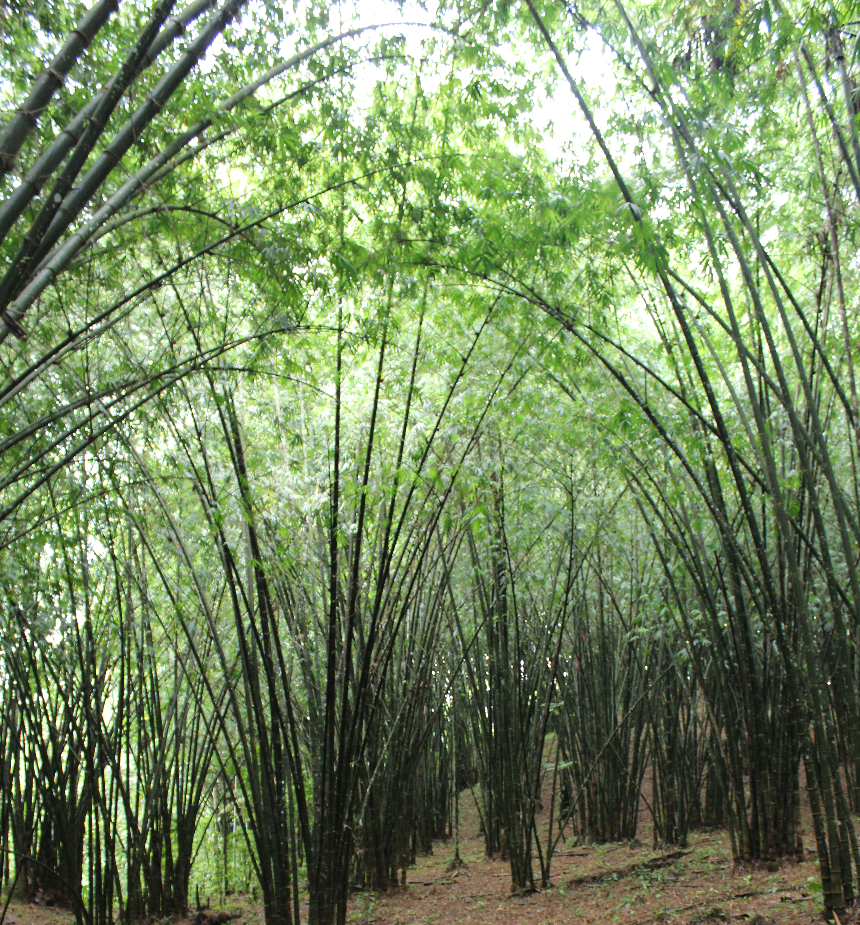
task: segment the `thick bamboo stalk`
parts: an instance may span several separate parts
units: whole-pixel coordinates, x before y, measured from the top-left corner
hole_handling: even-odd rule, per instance
[[[66,76],[103,26],[118,7],[118,0],[99,0],[82,18],[48,66],[37,78],[28,97],[9,120],[0,135],[0,176],[13,169],[18,154],[30,132],[37,126],[40,116],[64,81]]]

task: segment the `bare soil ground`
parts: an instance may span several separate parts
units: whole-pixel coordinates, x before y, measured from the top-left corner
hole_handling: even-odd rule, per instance
[[[422,858],[409,872],[406,887],[383,894],[355,893],[350,901],[349,920],[357,925],[562,925],[585,922],[597,925],[647,925],[652,922],[685,925],[717,925],[721,922],[748,922],[757,925],[810,925],[821,920],[821,894],[817,891],[818,874],[816,858],[808,851],[804,862],[789,861],[753,866],[734,866],[727,833],[720,830],[693,833],[685,850],[654,848],[647,819],[642,820],[641,840],[600,846],[576,845],[568,838],[553,859],[551,888],[526,895],[512,895],[508,862],[485,858],[471,797],[467,791],[461,798],[460,854],[465,866],[453,869],[454,841],[436,843],[433,854]],[[74,920],[68,911],[12,902],[3,925],[70,925]],[[214,902],[206,917],[222,910],[244,925],[263,925],[263,908],[242,895]],[[195,925],[218,925],[214,917]],[[811,833],[806,833],[806,844],[812,846]],[[858,915],[852,911],[850,921],[856,924]]]
[[[726,830],[693,832],[685,848],[655,847],[646,800],[652,798],[650,768],[644,781],[639,814],[639,838],[633,842],[596,846],[576,844],[571,838],[559,844],[551,862],[551,887],[528,895],[512,895],[510,871],[507,861],[486,858],[473,797],[468,791],[461,795],[460,855],[465,864],[460,869],[452,868],[454,842],[435,844],[433,855],[419,859],[404,889],[381,895],[356,894],[351,907],[351,920],[362,925],[566,925],[573,923],[608,925],[647,925],[666,922],[675,925],[717,925],[721,922],[748,922],[757,925],[808,925],[822,921],[819,875],[808,805],[803,806],[805,861],[786,860],[756,865],[733,865],[729,836]],[[537,818],[543,845],[547,842],[548,811]],[[849,921],[856,925],[860,918],[853,909]],[[535,856],[534,872],[539,883],[539,864]]]
[[[483,841],[472,833],[460,843],[466,866],[455,872],[448,871],[453,847],[438,845],[432,857],[421,859],[404,890],[379,897],[355,897],[353,921],[370,925],[411,925],[416,922],[438,925],[512,925],[518,923],[553,925],[581,922],[629,925],[651,923],[716,923],[722,921],[754,921],[757,916],[782,925],[805,925],[820,920],[820,898],[809,888],[818,881],[815,860],[771,865],[775,868],[734,868],[725,832],[697,833],[683,851],[662,852],[642,843],[567,848],[553,859],[552,888],[528,895],[511,895],[508,863],[483,858]]]

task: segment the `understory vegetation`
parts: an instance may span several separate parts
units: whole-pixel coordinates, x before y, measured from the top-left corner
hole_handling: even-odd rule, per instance
[[[562,838],[596,845],[637,838],[645,774],[654,842],[683,848],[693,829],[725,827],[735,862],[818,856],[825,915],[841,915],[857,899],[860,854],[853,820],[860,811],[860,422],[855,372],[860,294],[859,6],[849,3],[445,0],[437,7],[255,0],[70,3],[11,0],[0,5],[0,436],[0,883],[6,893],[69,905],[79,925],[131,922],[188,911],[198,885],[258,892],[268,925],[344,925],[349,889],[389,890],[437,837],[458,834],[460,800],[474,793],[486,854],[507,859],[514,892],[550,886]],[[804,844],[800,803],[808,801],[815,844]]]

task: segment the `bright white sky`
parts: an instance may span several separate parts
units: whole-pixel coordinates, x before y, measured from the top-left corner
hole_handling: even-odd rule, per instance
[[[426,0],[423,6],[414,0],[406,0],[401,4],[393,0],[342,0],[331,7],[331,21],[333,29],[338,29],[338,17],[342,18],[343,28],[380,23],[395,23],[389,31],[404,35],[406,39],[406,53],[418,60],[423,55],[422,42],[430,33],[428,27],[437,17],[438,0]],[[550,100],[542,89],[534,101],[533,125],[543,134],[547,155],[564,160],[563,146],[586,134],[585,126],[574,101],[560,74],[554,70],[555,99]],[[597,82],[607,91],[612,87],[611,67],[597,38],[593,37],[588,43],[588,48],[579,61],[568,62],[576,78],[592,85]],[[380,67],[368,63],[356,77],[359,91],[364,83],[368,93],[383,73]],[[214,67],[221,42],[217,40],[199,66],[204,72]],[[432,91],[432,74],[428,71],[423,78],[426,90]],[[296,17],[303,19],[303,0],[296,0]],[[44,58],[46,65],[55,49],[46,47]],[[295,52],[294,48],[282,48],[280,54],[286,57]],[[543,61],[535,61],[535,67],[543,67],[549,59],[548,53]],[[517,50],[513,47],[508,51],[512,61],[516,55]],[[298,33],[295,38],[300,42],[302,37]]]
[[[562,171],[571,168],[578,152],[590,141],[590,132],[570,90],[549,53],[536,57],[530,48],[534,69],[545,75],[554,96],[550,96],[543,81],[538,81],[534,99],[531,121],[542,139],[545,152],[550,160],[559,162]],[[426,0],[424,7],[414,0],[404,0],[402,5],[394,0],[341,0],[330,7],[329,26],[333,34],[360,26],[392,24],[374,34],[403,35],[406,42],[405,53],[416,61],[426,57],[425,41],[434,34],[432,27],[438,12],[438,0]],[[586,49],[577,60],[572,58],[566,61],[574,77],[585,86],[599,87],[606,98],[611,98],[614,81],[611,62],[599,37],[590,33],[586,38]],[[368,62],[353,72],[358,105],[364,95],[368,100],[376,83],[386,77],[383,66]],[[422,84],[426,92],[433,93],[434,85],[447,77],[446,66],[440,56],[438,69],[434,69],[433,61],[426,62],[421,75]],[[302,33],[298,30],[278,51],[272,50],[272,65],[276,58],[286,59],[307,46]],[[224,165],[222,179],[238,197],[249,181],[241,171]],[[513,65],[521,51],[513,45],[497,49],[500,55]],[[216,43],[202,63],[203,70],[214,67],[218,49]],[[295,15],[298,22],[305,19],[304,0],[297,0]],[[244,25],[249,31],[258,27],[262,17],[249,16]],[[599,110],[593,113],[601,129],[606,130],[605,118]],[[368,33],[354,41],[374,43],[373,33]],[[509,79],[500,74],[501,83]],[[468,82],[469,76],[464,73],[464,83]]]
[[[402,5],[394,0],[343,0],[331,7],[331,31],[363,25],[386,23],[393,24],[389,32],[403,35],[406,40],[406,53],[417,60],[424,55],[422,43],[431,33],[429,28],[436,18],[438,7],[436,0],[427,0],[423,6],[413,0],[406,0]],[[587,136],[587,129],[573,97],[554,64],[552,69],[555,98],[550,100],[542,86],[534,101],[533,123],[543,136],[549,158],[565,160],[564,145]],[[598,38],[594,36],[588,40],[587,49],[578,61],[570,60],[568,64],[576,78],[593,86],[596,82],[609,93],[613,81],[611,67]],[[380,66],[368,63],[356,75],[356,85],[360,96],[363,85],[369,95],[375,83],[385,75]],[[433,71],[428,68],[421,77],[425,90],[433,91]],[[512,46],[507,52],[502,47],[499,52],[513,63],[518,51]],[[550,60],[548,51],[543,61],[535,60],[535,68],[544,68]],[[291,54],[293,49],[284,49],[284,56]]]
[[[564,160],[564,145],[579,137],[587,136],[587,129],[573,97],[560,73],[553,67],[556,78],[554,85],[555,99],[550,99],[542,87],[534,100],[533,123],[543,136],[547,153],[550,158]],[[406,0],[402,6],[393,0],[350,0],[342,5],[346,22],[346,10],[351,8],[354,21],[364,24],[375,22],[420,23],[433,23],[439,7],[435,0],[426,0],[426,10],[413,0]],[[606,92],[612,87],[611,67],[604,54],[604,48],[595,35],[588,39],[588,48],[578,61],[567,62],[576,80],[598,82]],[[398,31],[405,35],[407,43],[407,53],[417,59],[422,55],[421,42],[428,36],[428,29],[417,25],[399,26]],[[382,71],[368,64],[366,76],[368,91],[381,75]],[[517,48],[499,49],[500,53],[513,64],[517,54]],[[544,62],[535,61],[535,66],[539,68]]]

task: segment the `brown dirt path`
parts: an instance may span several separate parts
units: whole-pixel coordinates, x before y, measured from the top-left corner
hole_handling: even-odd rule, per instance
[[[509,865],[500,859],[485,859],[473,797],[467,790],[460,797],[461,830],[460,853],[466,866],[452,873],[453,842],[435,844],[433,855],[418,859],[405,888],[382,895],[357,894],[352,901],[349,920],[360,925],[567,925],[574,922],[601,925],[649,925],[653,923],[676,923],[686,925],[716,925],[720,922],[749,922],[758,925],[808,925],[822,921],[817,861],[809,849],[803,862],[788,860],[768,865],[737,867],[733,865],[728,834],[723,829],[693,833],[685,850],[654,848],[651,823],[645,800],[640,801],[639,840],[600,846],[575,845],[570,839],[558,846],[551,865],[551,888],[528,895],[512,895]],[[808,808],[804,806],[805,845],[814,845]],[[548,820],[546,811],[537,821],[545,845]],[[650,772],[642,784],[646,796],[650,796]],[[539,864],[535,856],[534,871],[539,881]],[[852,912],[851,923],[859,923],[857,912]]]
[[[767,866],[733,867],[727,833],[719,830],[695,833],[684,851],[654,849],[647,820],[642,818],[642,841],[583,847],[567,839],[553,859],[551,888],[528,895],[511,895],[509,865],[502,859],[485,859],[471,795],[462,794],[460,852],[465,865],[452,871],[453,841],[436,843],[433,854],[422,858],[408,873],[407,886],[384,894],[356,893],[351,898],[348,919],[355,925],[566,925],[573,922],[600,925],[650,925],[655,922],[676,925],[717,925],[721,922],[746,922],[755,925],[809,925],[820,922],[821,894],[817,891],[818,873],[815,857],[808,852],[804,862],[785,861]],[[4,925],[72,925],[74,920],[68,911],[11,903]],[[237,925],[263,925],[262,908],[243,897],[230,897],[224,903],[223,910],[234,914]],[[806,845],[812,845],[811,833],[806,835]],[[860,921],[852,911],[851,925]]]
[[[779,925],[809,925],[820,920],[820,897],[809,887],[817,881],[817,867],[812,858],[802,863],[787,862],[770,870],[763,868],[733,868],[727,835],[721,832],[695,834],[686,850],[666,857],[649,845],[629,844],[571,848],[553,858],[552,888],[525,896],[510,895],[510,871],[506,861],[484,859],[482,841],[473,834],[461,841],[461,853],[467,865],[454,874],[447,869],[454,851],[450,845],[437,845],[432,857],[419,859],[406,888],[380,896],[357,895],[352,904],[351,921],[365,925],[493,925],[564,925],[581,922],[632,925],[651,923],[709,923],[756,920],[756,915]]]

